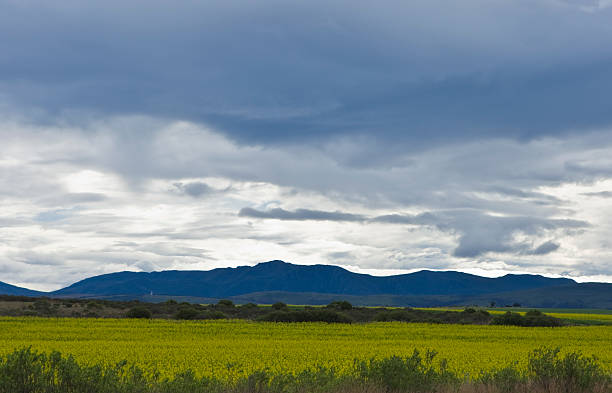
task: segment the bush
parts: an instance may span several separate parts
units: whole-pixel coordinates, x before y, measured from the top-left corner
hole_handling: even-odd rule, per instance
[[[316,322],[339,323],[351,323],[352,321],[348,316],[334,311],[329,310],[313,309],[315,310],[291,311],[275,311],[267,314],[261,317],[260,320],[274,322]]]
[[[223,312],[219,311],[207,311],[198,317],[198,319],[224,319],[227,317],[226,316]]]
[[[529,355],[528,366],[528,371],[532,380],[541,387],[550,391],[555,388],[565,392],[591,392],[595,386],[605,384],[610,384],[610,377],[599,364],[596,357],[587,357],[578,352],[567,353],[564,357],[559,357],[560,349],[541,348],[534,351]]]
[[[471,380],[450,371],[445,360],[435,361],[437,352],[429,351],[423,353],[415,349],[411,356],[374,359],[354,363],[353,369],[346,373],[340,374],[332,368],[321,367],[296,373],[265,370],[256,370],[228,381],[212,377],[198,377],[190,370],[181,371],[173,376],[161,379],[158,371],[152,370],[146,373],[138,367],[127,363],[83,365],[76,362],[72,356],[65,357],[56,351],[49,354],[39,353],[29,348],[24,348],[0,357],[0,393],[214,393],[290,393],[388,392],[392,393],[411,392],[547,392],[564,393],[611,392],[612,380],[609,374],[594,357],[586,357],[579,353],[570,353],[560,357],[558,349],[541,348],[530,353],[526,370],[515,363],[500,369],[482,373]],[[459,386],[462,382],[470,385],[465,389]]]
[[[375,385],[384,387],[387,391],[396,392],[400,391],[411,392],[424,392],[437,391],[437,387],[458,385],[461,381],[455,374],[448,369],[447,363],[444,359],[437,364],[433,363],[437,352],[428,350],[423,357],[418,350],[414,350],[412,356],[403,358],[397,356],[381,359],[373,359],[368,362],[362,362],[357,365],[358,374],[360,378]]]
[[[138,306],[131,308],[126,314],[127,319],[128,318],[140,318],[149,319],[153,316],[152,315],[151,311],[147,308],[142,306]]]
[[[545,315],[545,314],[538,310],[533,309],[535,310],[530,310],[525,313],[525,317],[540,317]]]
[[[231,308],[235,307],[234,303],[230,300],[226,299],[221,299],[223,300],[219,300],[217,304],[218,306]]]
[[[184,320],[190,320],[195,319],[198,317],[199,313],[195,308],[191,307],[182,307],[175,315],[176,320],[177,319]]]
[[[494,317],[490,324],[494,325],[507,325],[529,327],[558,327],[563,325],[561,320],[544,314],[538,311],[534,310],[529,312],[524,316],[521,316],[520,314],[509,311],[502,315]]]
[[[403,310],[392,310],[390,311],[382,311],[375,315],[374,319],[379,322],[400,321],[408,322],[413,320],[412,314],[410,312]]]
[[[327,308],[338,309],[338,310],[347,311],[352,309],[353,308],[352,304],[347,301],[334,301],[327,305]]]
[[[287,305],[285,303],[281,302],[276,302],[270,307],[275,310],[285,310],[287,309]]]

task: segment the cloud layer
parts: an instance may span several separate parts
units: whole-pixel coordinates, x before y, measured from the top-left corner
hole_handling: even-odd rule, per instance
[[[606,196],[612,189],[606,170],[612,144],[606,131],[576,137],[550,138],[524,143],[498,138],[400,154],[396,166],[355,166],[345,161],[357,148],[371,158],[381,154],[377,145],[331,142],[323,146],[244,146],[230,140],[222,134],[196,124],[136,116],[93,121],[85,127],[41,126],[14,121],[0,125],[4,153],[0,162],[2,196],[0,266],[5,281],[40,288],[56,288],[92,274],[121,270],[199,269],[246,264],[276,258],[301,263],[333,263],[377,274],[426,268],[460,270],[489,275],[520,271],[569,276],[583,280],[610,280],[610,208]],[[129,132],[146,126],[146,138],[133,139]]]
[[[426,268],[455,269],[488,275],[528,272],[612,282],[612,212],[609,202],[612,191],[612,39],[610,2],[601,0],[467,0],[456,4],[438,0],[404,2],[318,1],[236,3],[215,0],[172,3],[164,1],[104,2],[0,0],[0,280],[42,289],[59,287],[89,275],[119,270],[204,269],[280,258],[298,263],[333,263],[377,274]]]

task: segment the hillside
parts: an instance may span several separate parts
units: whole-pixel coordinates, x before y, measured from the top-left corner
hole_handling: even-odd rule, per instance
[[[423,271],[409,274],[381,277],[354,273],[337,266],[321,265],[304,266],[277,261],[271,261],[251,267],[223,268],[205,271],[122,272],[103,275],[86,279],[53,293],[58,296],[86,296],[143,295],[148,294],[220,298],[237,296],[251,293],[277,291],[352,295],[357,296],[380,295],[457,295],[470,296],[498,292],[503,292],[566,285],[577,285],[574,281],[567,279],[555,279],[532,275],[508,275],[497,278],[487,278],[459,272],[445,272]]]
[[[41,292],[20,287],[12,285],[2,282],[0,282],[0,294],[4,295],[25,296],[41,296],[45,294],[45,292]]]
[[[290,304],[326,304],[336,300],[347,300],[356,305],[379,306],[412,306],[416,307],[466,305],[487,305],[494,301],[497,305],[519,304],[530,307],[612,308],[612,284],[589,283],[579,284],[569,279],[551,278],[535,275],[508,275],[496,278],[488,278],[454,271],[438,272],[425,270],[409,274],[380,277],[350,272],[340,267],[327,265],[296,265],[280,261],[270,261],[250,267],[222,268],[204,271],[120,272],[91,277],[54,292],[39,292],[0,283],[0,294],[73,298],[99,298],[119,300],[137,299],[142,301],[157,302],[172,298],[201,303],[213,303],[225,297],[239,303],[251,302],[265,304],[281,301]]]

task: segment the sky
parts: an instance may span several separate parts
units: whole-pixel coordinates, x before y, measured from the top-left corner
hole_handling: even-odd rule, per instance
[[[279,259],[298,264],[334,264],[356,272],[383,275],[428,269],[461,271],[493,277],[511,273],[528,273],[586,281],[612,281],[612,0],[467,0],[363,1],[359,0],[159,1],[0,0],[0,281],[41,290],[55,290],[89,276],[118,271],[203,270]]]

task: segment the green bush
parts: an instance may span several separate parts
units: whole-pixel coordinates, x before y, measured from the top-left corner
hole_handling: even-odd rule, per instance
[[[413,392],[436,391],[438,387],[447,386],[458,386],[461,381],[453,372],[448,369],[446,360],[443,360],[438,363],[434,363],[434,359],[436,355],[436,351],[427,351],[423,357],[418,350],[414,350],[412,356],[404,357],[393,356],[389,358],[379,359],[373,359],[368,362],[362,362],[357,365],[358,374],[362,380],[386,388],[387,391],[397,392],[398,391]]]
[[[352,321],[348,316],[334,311],[322,309],[314,309],[312,310],[284,311],[274,311],[261,317],[260,320],[274,322],[316,322],[339,323],[351,323]]]
[[[529,355],[528,366],[528,371],[532,380],[541,387],[548,390],[557,389],[568,393],[573,392],[591,392],[595,386],[603,384],[610,384],[610,376],[602,368],[599,364],[597,358],[593,356],[589,357],[585,356],[578,352],[569,353],[562,357],[560,355],[560,349],[541,348],[534,351]]]
[[[353,307],[351,303],[347,301],[334,301],[327,305],[328,309],[329,308],[345,311],[351,310]]]
[[[143,306],[137,306],[132,308],[126,313],[126,317],[129,318],[139,318],[148,319],[152,317],[152,315],[151,311],[147,308]]]
[[[561,320],[544,314],[538,311],[534,310],[529,312],[524,316],[522,316],[518,313],[508,311],[505,314],[494,317],[491,322],[492,325],[507,325],[529,327],[558,327],[563,325]]]
[[[177,319],[184,320],[190,320],[195,319],[198,317],[199,313],[195,308],[191,307],[182,307],[175,315],[176,320]]]
[[[231,308],[235,307],[234,303],[230,300],[226,299],[223,299],[218,301],[217,305],[223,307]]]
[[[379,322],[400,321],[408,322],[414,320],[413,315],[410,311],[402,310],[385,310],[387,311],[382,311],[375,315],[374,319]]]
[[[432,392],[457,392],[461,383],[474,384],[473,392],[563,392],[568,393],[609,392],[612,387],[612,378],[594,357],[586,357],[579,353],[570,353],[560,357],[560,350],[543,348],[534,351],[529,355],[527,370],[514,363],[500,369],[482,373],[470,379],[450,371],[445,360],[435,361],[437,352],[429,351],[422,353],[415,349],[411,356],[374,359],[354,363],[354,369],[347,373],[339,374],[333,369],[322,367],[306,370],[296,374],[258,370],[231,380],[221,380],[214,377],[197,377],[190,369],[179,372],[174,377],[161,379],[155,370],[145,373],[139,368],[122,361],[113,365],[105,364],[81,365],[71,356],[64,357],[56,351],[48,355],[25,347],[0,357],[0,393],[290,393],[389,392],[397,393]]]
[[[219,311],[207,311],[205,312],[199,316],[199,319],[222,319],[226,318],[226,316],[223,312]]]
[[[285,310],[288,308],[286,304],[282,302],[277,302],[273,304],[272,304],[271,308],[275,310]]]

